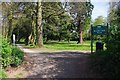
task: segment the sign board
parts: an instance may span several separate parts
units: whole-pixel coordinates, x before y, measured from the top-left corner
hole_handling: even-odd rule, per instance
[[[94,26],[91,25],[91,53],[93,53],[93,43],[94,35],[106,35],[108,40],[108,23],[107,26],[100,25]]]
[[[98,26],[93,26],[92,29],[92,34],[95,35],[106,35],[107,31],[107,26],[97,25]]]

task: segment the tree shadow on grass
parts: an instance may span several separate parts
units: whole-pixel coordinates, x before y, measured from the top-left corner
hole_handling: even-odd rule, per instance
[[[68,47],[90,47],[90,45],[86,45],[82,44],[83,45],[79,45],[71,44],[73,45],[68,45]]]
[[[52,42],[48,42],[43,44],[76,44],[71,42],[65,42],[67,41],[63,42],[58,42],[60,41],[56,42],[58,41],[54,41]],[[77,45],[77,40],[76,43]]]

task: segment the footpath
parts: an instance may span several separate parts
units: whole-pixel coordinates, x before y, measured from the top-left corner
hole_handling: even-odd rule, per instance
[[[15,77],[22,78],[101,78],[102,76],[93,72],[92,66],[91,68],[90,65],[90,61],[89,57],[90,51],[86,51],[70,50],[68,51],[64,50],[60,50],[54,51],[56,50],[50,50],[42,48],[29,49],[25,48],[18,44],[17,43],[17,47],[21,49],[25,54],[24,59],[25,57],[23,64],[18,67],[19,68],[13,69],[13,71],[12,72],[8,72],[9,76],[9,78],[17,78]]]

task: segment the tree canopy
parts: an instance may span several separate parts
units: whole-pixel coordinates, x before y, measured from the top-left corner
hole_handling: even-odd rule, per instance
[[[102,16],[98,16],[93,22],[93,24],[94,26],[99,25],[105,25],[106,23],[106,19]]]
[[[87,30],[87,29],[90,25],[91,16],[93,8],[93,5],[89,2],[77,2],[79,3],[73,2],[25,2],[27,3],[21,2],[4,2],[0,5],[2,5],[3,27],[3,34],[11,43],[12,41],[12,35],[15,34],[16,36],[16,42],[21,42],[19,41],[24,40],[26,45],[30,43],[34,44],[32,45],[43,46],[43,42],[48,42],[48,40],[56,40],[60,41],[62,40],[66,40],[68,41],[77,39],[77,36],[80,36],[81,39],[79,40],[82,40],[82,34],[80,34],[82,31]]]

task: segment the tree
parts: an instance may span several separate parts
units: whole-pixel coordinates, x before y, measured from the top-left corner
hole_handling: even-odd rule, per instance
[[[116,51],[116,53],[119,53],[118,48],[120,44],[119,39],[120,39],[120,27],[119,27],[120,26],[120,23],[119,22],[120,22],[120,7],[119,6],[120,6],[120,4],[116,8],[110,8],[109,15],[108,16],[109,25],[110,27],[109,27],[109,40],[108,40],[107,46],[108,45],[107,48],[108,48],[108,50],[109,50],[114,53],[113,51]],[[114,54],[117,55],[117,54]],[[113,46],[113,45],[115,45]],[[112,43],[111,42],[112,42]],[[112,50],[112,51],[111,50]],[[119,55],[119,54],[118,54]]]
[[[53,39],[61,41],[63,38],[64,40],[67,30],[67,28],[70,22],[71,18],[65,9],[66,8],[62,6],[64,5],[60,2],[49,2],[51,3],[47,2],[42,4],[44,6],[42,7],[43,11],[42,15],[43,17],[43,24],[44,28],[43,26],[44,37],[46,40],[45,39],[46,43],[49,39]],[[66,37],[67,39],[67,36]]]
[[[89,2],[71,2],[73,3],[69,3],[70,7],[69,11],[74,20],[74,22],[75,22],[77,27],[77,31],[79,34],[79,42],[82,43],[83,41],[82,35],[83,31],[83,28],[85,21],[88,17],[91,18],[92,11],[93,9],[93,5]]]
[[[82,8],[79,8],[81,9],[75,12],[74,11],[72,12],[75,8],[75,7],[73,9],[68,11],[68,6],[71,6],[69,5],[67,6],[65,5],[69,3],[55,2],[56,3],[52,2],[48,3],[49,2],[43,3],[42,3],[38,1],[37,3],[26,3],[22,2],[14,3],[5,3],[4,5],[5,7],[3,8],[4,18],[4,29],[7,36],[9,34],[11,37],[12,34],[16,34],[16,38],[18,42],[23,38],[24,39],[26,44],[32,43],[34,46],[34,44],[38,46],[39,47],[43,46],[43,38],[47,39],[46,40],[46,42],[50,39],[60,40],[64,39],[69,41],[72,33],[74,29],[72,28],[76,26],[72,26],[74,25],[78,25],[80,26],[83,25],[84,27],[84,21],[83,17],[85,17],[85,20],[86,22],[89,22],[89,20],[86,20],[88,18],[88,14],[89,14],[92,14],[90,13],[91,9],[91,8],[88,7],[88,5],[91,6],[87,3],[84,3],[84,5],[81,4],[80,5],[82,5]],[[80,27],[78,27],[78,32],[84,28],[80,29]],[[77,17],[73,16],[73,15],[77,13]],[[79,6],[79,4],[76,6],[76,7],[80,7]],[[78,12],[82,11],[80,12],[82,13],[78,13]],[[89,19],[90,19],[90,15],[89,15]],[[79,23],[81,24],[76,24]],[[71,16],[70,14],[71,12]],[[8,20],[8,24],[7,22]],[[8,38],[10,39],[10,37]],[[10,12],[11,11],[13,12]],[[9,14],[11,15],[8,15]],[[76,28],[75,29],[76,31]]]
[[[44,27],[44,32],[46,32],[47,37],[51,38],[50,37],[50,34],[57,36],[56,35],[58,36],[58,32],[57,31],[59,25],[59,28],[63,28],[62,27],[60,24],[64,23],[63,18],[63,17],[67,15],[65,12],[64,8],[63,8],[61,3],[60,2],[52,3],[41,3],[43,4],[35,3],[28,3],[18,2],[17,4],[13,3],[16,8],[14,8],[12,14],[13,14],[12,23],[11,21],[12,27],[11,34],[16,34],[16,38],[18,42],[23,38],[25,39],[25,42],[27,45],[29,41],[31,43],[34,44],[36,43],[37,47],[39,43],[40,46],[41,45],[43,44],[42,40],[39,39],[42,39],[42,35],[40,35],[42,32],[42,25],[46,27]],[[7,21],[9,17],[7,15],[9,11],[9,9],[5,8],[3,9],[4,15],[3,14],[4,18],[4,22],[7,22]],[[8,4],[10,3],[6,3],[3,5],[8,6],[9,6]],[[8,27],[6,27],[10,25],[7,24],[5,28],[6,29],[8,29]],[[41,8],[43,9],[43,13],[41,13]],[[70,21],[65,19],[67,23],[68,22]],[[13,5],[10,6],[13,7]],[[4,30],[7,31],[9,30]],[[4,32],[7,33],[9,32]],[[67,19],[69,19],[68,17]],[[5,23],[4,24],[5,27]],[[41,7],[42,6],[44,7]]]
[[[105,25],[106,21],[106,19],[102,16],[98,16],[93,23],[94,26],[99,25]]]
[[[13,22],[15,13],[17,9],[18,8],[16,8],[18,4],[17,3],[9,2],[3,2],[2,5],[2,10],[3,24],[3,30],[5,31],[3,31],[5,35],[5,37],[10,41],[8,42],[12,42],[11,40],[13,28],[14,23],[13,25]]]
[[[43,34],[42,30],[43,32],[42,25],[42,7],[41,9],[42,5],[41,7],[41,2],[38,0],[37,5],[37,9],[36,7],[37,11],[36,18],[37,16],[36,23],[36,44],[38,47],[42,47],[43,45]]]

